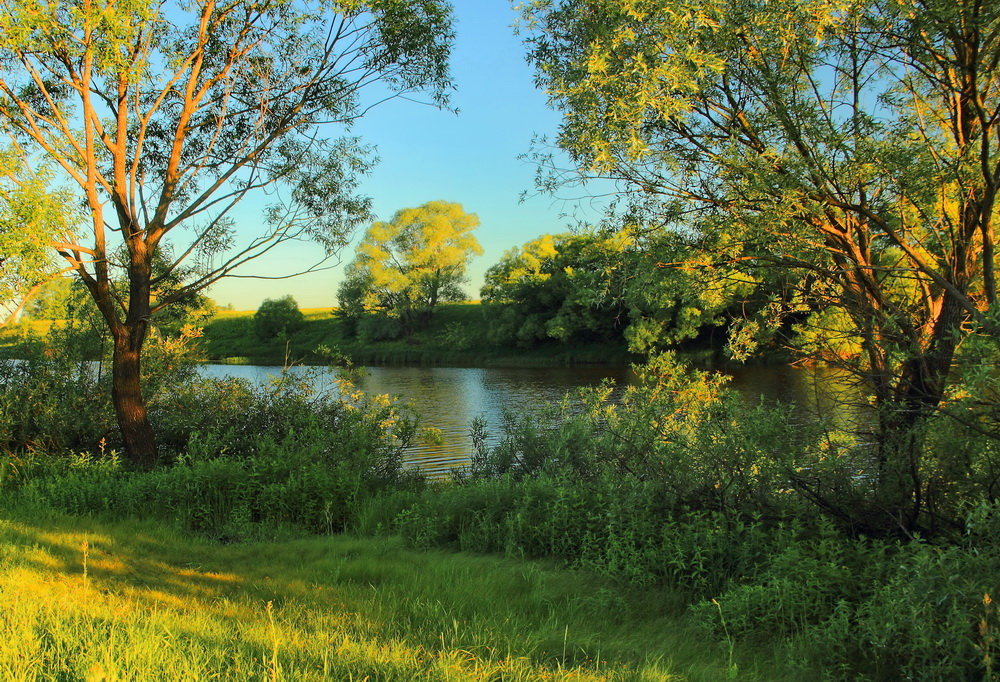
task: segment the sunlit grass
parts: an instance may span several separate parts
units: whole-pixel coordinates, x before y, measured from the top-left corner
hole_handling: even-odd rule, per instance
[[[151,523],[109,523],[59,517],[38,521],[24,513],[0,520],[0,679],[111,679],[630,680],[720,679],[725,676],[726,651],[681,624],[669,594],[625,592],[595,577],[519,560],[406,550],[396,541],[328,537],[222,546],[180,535]]]

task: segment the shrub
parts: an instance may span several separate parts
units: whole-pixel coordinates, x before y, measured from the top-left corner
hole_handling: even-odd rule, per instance
[[[75,452],[108,452],[120,448],[120,439],[111,402],[111,371],[106,359],[93,359],[89,353],[90,342],[70,323],[53,329],[44,339],[32,339],[23,345],[18,359],[0,359],[0,448],[7,452],[28,451],[60,455]],[[144,391],[151,410],[194,377],[191,341],[200,334],[191,328],[185,328],[180,336],[158,339],[147,345],[143,363]]]
[[[304,318],[295,300],[290,294],[279,299],[268,299],[264,300],[254,315],[254,326],[256,334],[261,340],[266,340],[281,336],[290,336],[300,329],[304,323]]]
[[[405,331],[403,323],[399,318],[387,314],[373,313],[357,318],[356,329],[356,337],[363,341],[371,342],[395,340],[404,336]]]
[[[219,537],[242,537],[253,528],[293,526],[315,532],[338,532],[352,523],[361,498],[407,479],[402,469],[402,453],[415,431],[415,420],[383,396],[368,397],[344,381],[337,390],[317,391],[315,377],[286,374],[267,386],[256,386],[237,380],[204,380],[183,384],[168,401],[159,402],[154,416],[165,446],[177,455],[152,472],[129,471],[112,454],[65,457],[29,455],[7,469],[3,484],[29,500],[75,513],[107,512],[121,517],[130,515],[170,519],[189,529]]]
[[[775,514],[797,502],[787,493],[789,476],[819,434],[819,425],[798,422],[787,406],[748,405],[745,399],[725,387],[724,376],[690,370],[672,356],[666,354],[637,369],[637,382],[621,390],[609,385],[583,391],[543,415],[507,415],[499,444],[476,453],[472,475],[486,477],[508,474],[520,479],[553,474],[591,482],[607,475],[621,481],[655,482],[664,508],[714,509],[730,514]]]

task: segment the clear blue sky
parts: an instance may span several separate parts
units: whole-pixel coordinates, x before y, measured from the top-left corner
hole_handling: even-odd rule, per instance
[[[472,261],[469,297],[477,298],[484,271],[507,250],[546,232],[564,231],[570,222],[563,214],[583,210],[584,219],[598,219],[596,210],[582,209],[547,196],[538,196],[533,187],[534,166],[517,158],[529,150],[533,134],[553,134],[558,127],[559,115],[547,107],[545,95],[534,88],[532,68],[525,62],[523,45],[512,29],[516,16],[507,0],[454,0],[456,40],[452,57],[452,73],[457,89],[451,100],[459,114],[401,100],[392,101],[373,111],[351,132],[377,147],[379,165],[362,181],[362,192],[373,198],[375,214],[382,220],[388,220],[396,210],[439,199],[458,203],[481,218],[477,234],[485,254]],[[283,280],[228,279],[217,284],[207,293],[221,305],[232,305],[239,310],[256,309],[263,299],[292,294],[302,308],[334,306],[336,290],[345,266],[353,257],[353,245],[341,253],[341,265],[331,270]],[[257,272],[272,274],[290,272],[316,256],[318,246],[298,245],[271,253],[242,273]],[[521,193],[527,190],[532,196],[520,203]]]

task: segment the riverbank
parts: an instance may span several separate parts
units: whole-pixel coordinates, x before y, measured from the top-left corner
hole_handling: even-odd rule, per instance
[[[333,308],[303,310],[305,324],[288,339],[278,338],[262,341],[254,335],[253,319],[254,311],[222,311],[205,324],[202,346],[207,362],[249,364],[323,364],[333,359],[346,359],[356,365],[411,365],[469,367],[536,367],[590,365],[625,366],[640,358],[628,352],[625,343],[562,344],[555,342],[530,348],[499,346],[490,342],[485,316],[486,310],[478,303],[441,304],[429,326],[405,339],[379,340],[360,339],[350,333],[349,323],[335,316]]]
[[[355,365],[479,367],[562,367],[587,365],[623,367],[642,360],[641,356],[628,352],[625,342],[564,344],[554,341],[529,348],[497,345],[490,340],[485,317],[486,311],[478,302],[440,305],[429,326],[405,339],[383,340],[362,339],[351,333],[350,323],[336,316],[334,308],[303,309],[304,323],[291,337],[262,340],[256,336],[253,320],[255,311],[220,311],[203,324],[203,336],[199,341],[202,360],[209,363],[271,365],[349,363]],[[20,323],[0,330],[0,357],[23,357],[24,345],[34,338],[41,338],[59,325],[59,321],[37,320]],[[90,339],[85,344],[96,358],[103,346],[97,339]]]
[[[314,537],[224,545],[174,531],[159,523],[130,520],[107,521],[4,508],[0,529],[0,616],[6,635],[0,643],[0,675],[5,679],[33,679],[38,676],[84,679],[316,679],[441,680],[719,680],[730,670],[729,652],[685,623],[675,599],[666,591],[623,587],[584,572],[560,570],[547,563],[449,552],[408,550],[395,538]],[[757,679],[778,679],[769,671]]]

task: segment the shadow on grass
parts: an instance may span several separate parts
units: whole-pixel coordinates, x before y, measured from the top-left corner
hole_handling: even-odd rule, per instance
[[[280,542],[221,545],[186,536],[145,521],[110,522],[54,515],[40,520],[16,513],[0,523],[0,581],[15,570],[31,572],[31,579],[50,586],[61,582],[92,591],[80,598],[84,604],[101,603],[105,611],[85,613],[92,626],[85,636],[98,641],[109,627],[127,628],[132,641],[146,628],[183,640],[192,651],[210,652],[208,667],[224,665],[228,675],[269,676],[268,666],[280,665],[300,676],[311,670],[330,680],[369,675],[374,679],[671,679],[673,670],[684,671],[678,679],[711,680],[724,678],[724,651],[682,621],[682,603],[667,592],[622,587],[586,573],[558,570],[545,563],[444,552],[416,552],[405,549],[397,539],[311,537]],[[177,650],[177,660],[194,654]],[[270,659],[280,650],[279,664]]]

